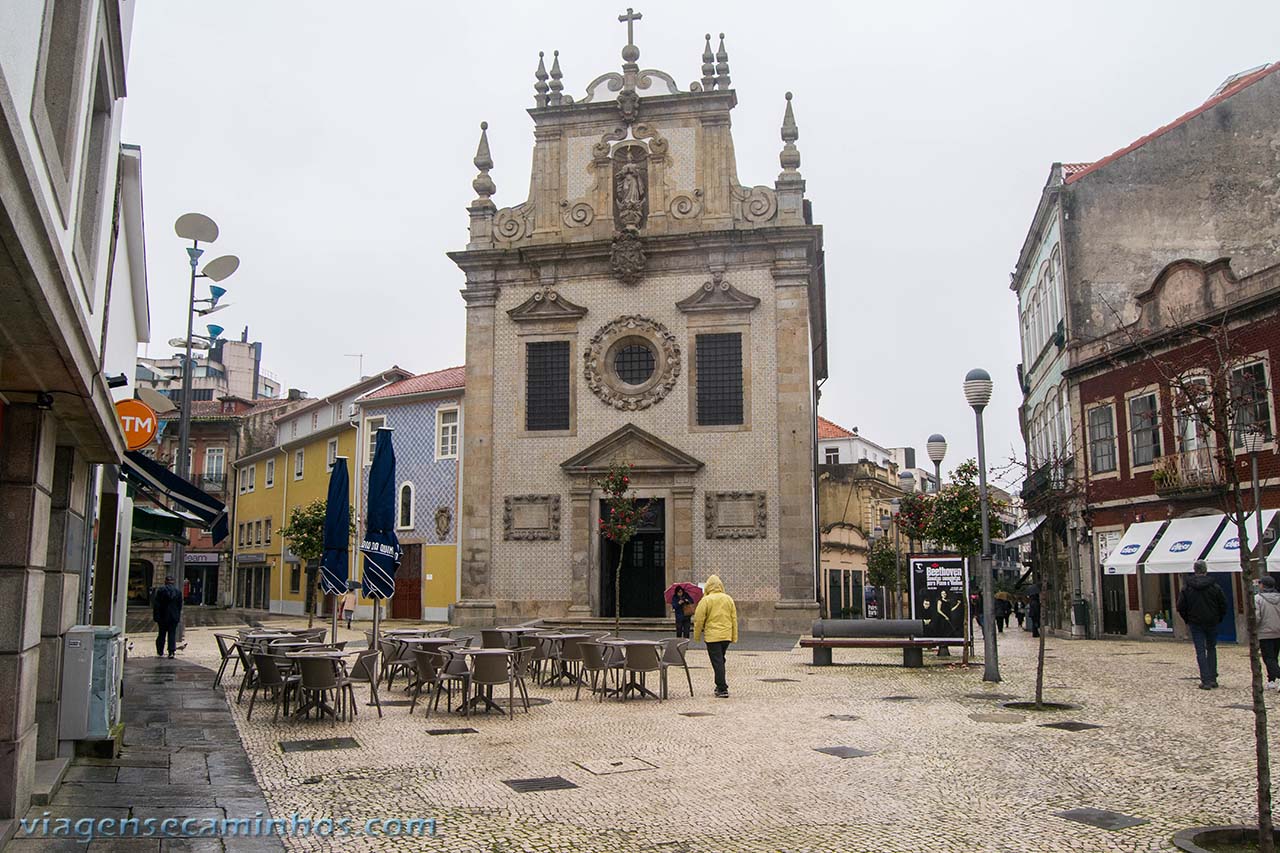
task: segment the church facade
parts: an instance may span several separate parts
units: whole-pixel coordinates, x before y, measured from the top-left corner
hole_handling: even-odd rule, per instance
[[[669,617],[662,591],[676,581],[700,582],[717,572],[735,598],[745,630],[805,630],[815,614],[814,384],[826,376],[826,350],[822,236],[806,203],[790,92],[783,108],[781,172],[772,186],[744,186],[737,175],[729,113],[737,105],[722,35],[717,52],[706,38],[700,78],[683,91],[668,73],[640,68],[629,9],[622,70],[598,76],[579,100],[565,94],[558,52],[549,72],[541,58],[535,80],[533,169],[529,197],[513,207],[497,208],[486,126],[482,123],[467,248],[449,255],[465,273],[467,397],[460,534],[461,597],[453,617],[466,625],[534,618],[613,616],[616,549],[597,532],[602,503],[597,480],[616,462],[632,466],[631,483],[646,510],[642,527],[622,557],[621,610],[623,617]]]

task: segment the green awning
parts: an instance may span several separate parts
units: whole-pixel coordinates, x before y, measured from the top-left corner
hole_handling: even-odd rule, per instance
[[[133,527],[132,536],[134,540],[161,540],[180,543],[185,545],[189,544],[184,534],[189,521],[169,511],[155,507],[136,505],[133,510]]]

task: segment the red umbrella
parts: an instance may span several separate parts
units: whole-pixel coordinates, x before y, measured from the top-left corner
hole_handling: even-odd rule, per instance
[[[685,591],[696,605],[704,595],[703,591],[697,584],[682,582],[678,582],[667,588],[664,593],[664,598],[667,604],[670,605],[676,590],[681,589]]]

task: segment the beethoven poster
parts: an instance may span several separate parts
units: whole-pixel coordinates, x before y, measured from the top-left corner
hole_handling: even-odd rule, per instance
[[[966,601],[968,589],[966,559],[959,557],[925,557],[910,558],[910,593],[913,618],[924,622],[924,637],[962,641],[965,636]]]

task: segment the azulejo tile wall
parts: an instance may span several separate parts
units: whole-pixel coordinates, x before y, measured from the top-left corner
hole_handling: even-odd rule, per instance
[[[492,529],[492,597],[520,601],[565,601],[570,599],[573,514],[564,512],[560,539],[548,541],[503,541],[504,497],[512,495],[560,493],[563,507],[570,506],[569,481],[559,464],[630,422],[704,462],[704,467],[693,476],[693,576],[698,582],[717,572],[736,599],[770,601],[778,599],[779,538],[776,534],[779,492],[774,281],[768,266],[743,266],[726,269],[724,280],[762,302],[744,320],[751,328],[742,345],[751,365],[750,429],[733,432],[691,432],[689,384],[694,349],[687,316],[675,306],[711,278],[708,273],[649,275],[634,287],[621,287],[614,278],[566,279],[555,284],[560,296],[589,309],[579,323],[571,367],[577,387],[576,435],[541,436],[522,432],[518,417],[523,379],[518,370],[501,368],[518,364],[522,339],[506,312],[524,302],[538,285],[503,287],[495,313],[495,344]],[[626,314],[638,314],[661,323],[676,336],[683,358],[677,384],[663,400],[642,411],[618,411],[587,390],[583,375],[583,352],[591,336],[607,322]],[[705,531],[703,492],[762,491],[767,497],[768,536],[748,539],[707,539]]]
[[[430,544],[455,544],[457,540],[457,496],[458,458],[436,460],[437,424],[437,410],[441,408],[461,408],[461,396],[426,400],[394,401],[380,404],[377,400],[365,401],[363,417],[386,417],[386,426],[393,428],[393,444],[396,455],[397,500],[403,483],[412,483],[414,498],[413,529],[396,531],[401,540]],[[368,484],[367,443],[360,459],[362,507],[367,507]],[[446,535],[442,538],[437,532],[435,518],[437,509],[447,507],[451,521]],[[459,450],[461,446],[461,424],[459,430]]]

